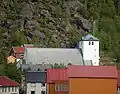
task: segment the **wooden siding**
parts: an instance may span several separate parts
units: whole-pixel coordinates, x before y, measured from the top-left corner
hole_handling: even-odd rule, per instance
[[[97,78],[99,79],[95,79],[89,78],[90,79],[86,78],[70,78],[69,81],[69,86],[70,84],[69,88],[70,92],[69,90],[70,93],[68,94],[116,94],[116,86],[117,84],[116,79],[101,79]]]
[[[49,84],[49,94],[55,94],[55,84]]]

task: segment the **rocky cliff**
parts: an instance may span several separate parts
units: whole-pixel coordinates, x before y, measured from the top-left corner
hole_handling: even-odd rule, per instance
[[[0,44],[0,61],[4,61],[3,59],[7,56],[9,49],[12,46],[19,46],[25,43],[29,43],[38,44],[42,47],[74,47],[75,43],[87,32],[91,32],[100,39],[100,45],[101,51],[105,52],[106,56],[114,58],[118,58],[116,62],[120,62],[120,45],[119,47],[120,41],[120,9],[120,3],[119,5],[120,0],[0,0],[0,39],[1,37]],[[92,26],[93,22],[95,22],[94,26]]]
[[[71,1],[69,0],[25,0],[11,0],[5,1],[7,0],[2,0],[1,3],[1,22],[0,26],[6,30],[5,35],[6,33],[8,38],[8,35],[11,40],[12,38],[12,44],[14,45],[18,45],[24,43],[32,43],[41,44],[42,47],[70,47],[76,43],[85,32],[90,32],[92,26],[90,22],[88,20],[88,15],[87,10],[85,10],[84,6],[80,1],[76,0]],[[19,42],[15,43],[15,41],[16,40]],[[17,39],[21,39],[22,37],[22,41]]]

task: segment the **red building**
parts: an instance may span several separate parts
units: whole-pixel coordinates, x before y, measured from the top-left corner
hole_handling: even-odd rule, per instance
[[[67,69],[47,69],[47,86],[48,94],[68,94],[68,82]]]
[[[10,55],[14,56],[15,58],[20,59],[23,57],[24,51],[24,47],[12,47],[12,49],[10,51]]]
[[[20,84],[16,82],[5,76],[0,76],[0,94],[19,94],[19,88]]]
[[[10,56],[14,56],[16,59],[20,59],[23,58],[24,54],[25,47],[26,48],[39,48],[36,46],[30,46],[32,45],[28,46],[30,45],[25,46],[27,45],[20,47],[21,46],[16,46],[12,47],[9,54]]]

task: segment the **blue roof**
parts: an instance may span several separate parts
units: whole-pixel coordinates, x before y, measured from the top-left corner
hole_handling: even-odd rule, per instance
[[[82,38],[83,42],[85,40],[90,41],[88,40],[95,41],[97,40],[98,42],[99,39],[90,34],[87,35],[83,37]]]
[[[45,83],[46,79],[46,72],[36,71],[30,71],[26,72],[26,82],[29,83]]]

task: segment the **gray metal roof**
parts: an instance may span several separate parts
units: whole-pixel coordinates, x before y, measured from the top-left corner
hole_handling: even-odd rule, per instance
[[[98,41],[99,39],[90,34],[87,35],[83,37],[82,38],[83,41],[87,40],[87,41],[91,40],[94,41]]]
[[[29,83],[45,83],[46,79],[46,72],[34,71],[30,71],[26,72],[26,82]]]
[[[26,64],[52,64],[59,63],[57,64],[63,63],[64,65],[68,65],[68,63],[72,63],[74,65],[84,65],[83,62],[82,56],[80,50],[78,49],[74,49],[58,48],[26,48],[24,54],[24,59]]]

